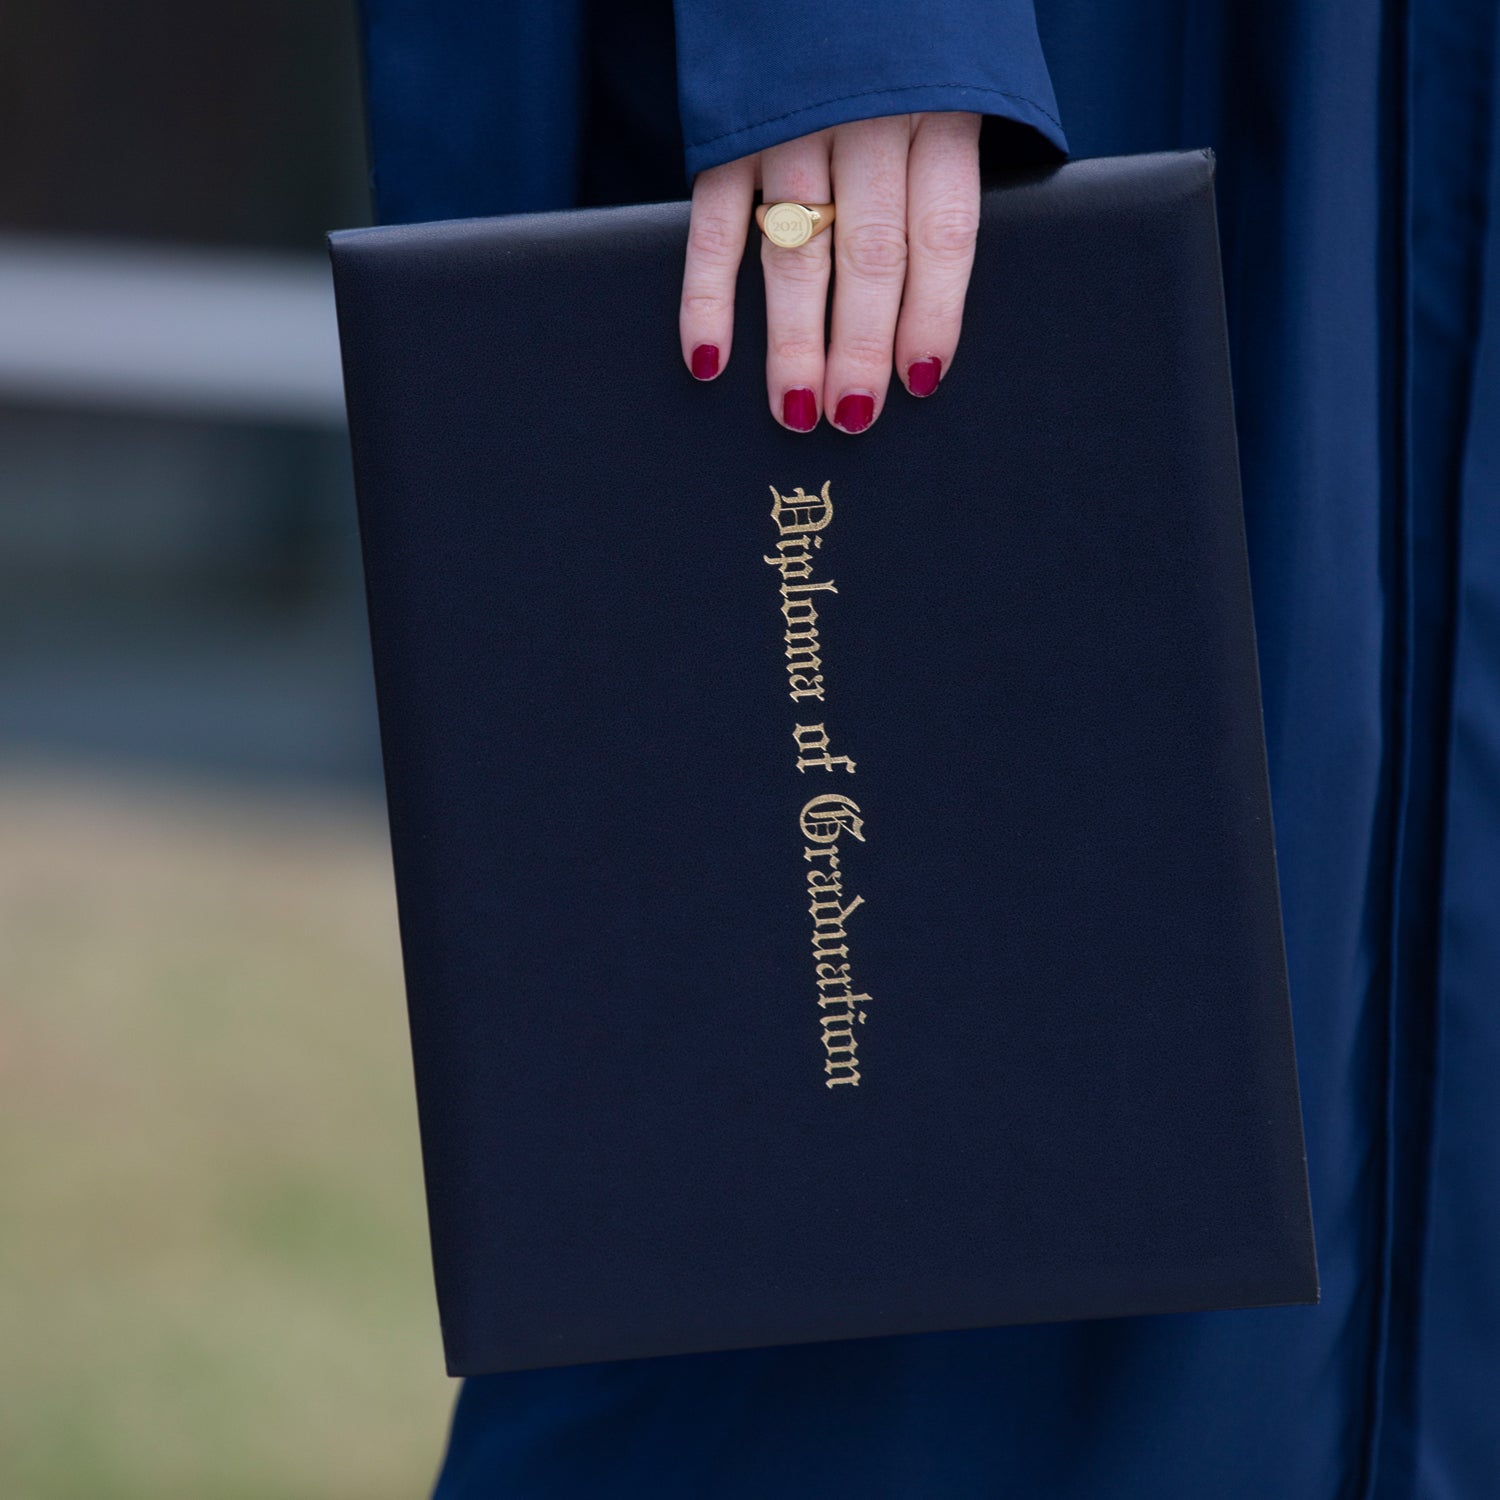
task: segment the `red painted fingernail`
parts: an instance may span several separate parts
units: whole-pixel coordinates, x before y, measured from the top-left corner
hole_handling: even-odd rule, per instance
[[[868,427],[874,419],[875,400],[872,394],[856,392],[844,395],[838,402],[833,420],[834,425],[849,433],[858,433]]]
[[[912,395],[922,397],[930,395],[937,389],[941,376],[942,362],[939,357],[933,356],[915,361],[909,365],[907,373],[909,390]]]
[[[699,344],[692,349],[691,362],[692,375],[699,380],[707,380],[716,376],[719,370],[719,347],[712,344]]]
[[[815,393],[809,388],[795,388],[786,390],[783,397],[783,421],[788,427],[801,432],[811,431],[816,425],[818,418]]]

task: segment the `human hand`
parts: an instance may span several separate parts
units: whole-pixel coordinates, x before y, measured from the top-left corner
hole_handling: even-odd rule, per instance
[[[760,236],[767,311],[767,388],[772,414],[791,431],[811,431],[824,411],[837,429],[855,434],[869,428],[884,407],[893,361],[911,395],[931,395],[954,358],[979,222],[979,113],[930,112],[849,121],[701,171],[694,178],[680,320],[682,354],[694,376],[710,380],[726,366],[731,351],[735,285],[758,187],[765,202],[837,203],[832,227],[796,248],[779,247]],[[831,340],[824,351],[830,266],[835,267]]]

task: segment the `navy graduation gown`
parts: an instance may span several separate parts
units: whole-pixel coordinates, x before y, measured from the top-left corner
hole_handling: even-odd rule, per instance
[[[653,1360],[471,1379],[461,1391],[438,1497],[831,1497],[1041,1500],[1478,1500],[1500,1493],[1500,1097],[1500,609],[1500,233],[1500,7],[1487,0],[1049,0],[830,0],[676,0],[675,29],[664,0],[507,6],[502,0],[365,0],[366,61],[377,208],[387,221],[686,196],[692,171],[834,122],[899,111],[964,108],[986,113],[986,155],[1010,159],[1065,147],[1080,156],[1210,145],[1217,150],[1226,283],[1294,1009],[1323,1288],[1320,1307],[981,1331]]]

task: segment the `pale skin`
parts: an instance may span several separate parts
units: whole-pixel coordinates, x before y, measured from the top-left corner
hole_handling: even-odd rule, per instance
[[[843,432],[865,431],[879,418],[890,392],[892,374],[912,395],[930,395],[951,367],[957,347],[979,220],[979,114],[931,112],[858,120],[822,130],[699,172],[694,180],[679,324],[684,361],[699,379],[713,379],[728,365],[733,339],[735,283],[759,187],[763,201],[836,202],[838,212],[833,226],[796,249],[774,246],[758,231],[767,309],[766,389],[772,416],[791,431],[807,431],[825,418]],[[833,291],[831,334],[824,344],[830,281]]]

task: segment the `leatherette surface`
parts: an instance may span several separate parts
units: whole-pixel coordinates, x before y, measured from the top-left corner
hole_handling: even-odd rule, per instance
[[[1209,158],[1190,153],[1085,161],[987,190],[961,347],[936,396],[917,402],[897,387],[868,433],[784,432],[766,412],[759,250],[752,240],[740,281],[734,354],[723,376],[701,385],[683,368],[675,327],[688,209],[682,202],[347,232],[332,236],[437,1286],[448,1365],[454,1374],[967,1326],[1310,1301],[1317,1289],[1286,988]],[[794,599],[814,604],[819,698],[792,680]],[[813,870],[837,882],[842,937],[815,950]]]

